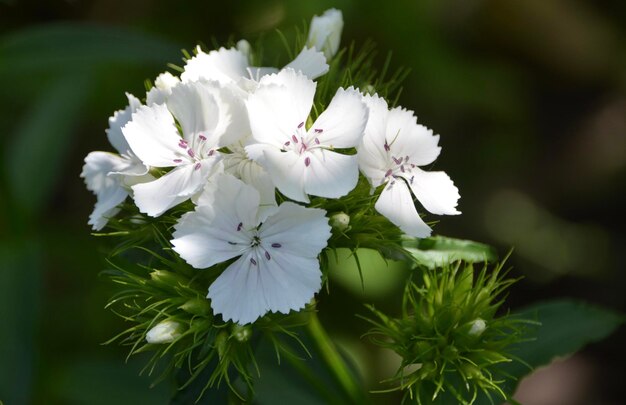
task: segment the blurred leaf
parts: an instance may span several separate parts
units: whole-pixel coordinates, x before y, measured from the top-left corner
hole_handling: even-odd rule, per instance
[[[29,240],[25,242],[20,242],[13,240],[1,240],[0,245],[0,378],[0,398],[11,404],[25,404],[31,402],[34,389],[34,378],[38,368],[36,364],[39,353],[35,341],[40,314],[41,302],[41,283],[42,255],[40,243],[36,240]]]
[[[514,354],[527,363],[534,369],[547,365],[555,359],[571,355],[578,351],[588,344],[599,341],[607,337],[621,325],[625,320],[624,316],[610,310],[576,301],[568,300],[556,300],[535,304],[519,312],[514,316],[524,319],[536,320],[542,324],[537,329],[533,340],[520,344]],[[513,394],[520,380],[531,372],[528,367],[518,362],[505,364],[502,369],[517,380],[506,380],[501,387],[506,393]],[[486,405],[492,403],[486,398],[480,396],[475,405]]]
[[[493,262],[498,259],[495,249],[488,245],[477,242],[440,236],[420,239],[407,239],[404,243],[405,249],[411,253],[418,263],[430,269],[458,260],[463,260],[470,263],[476,263]]]
[[[90,87],[89,77],[85,75],[69,75],[59,79],[43,91],[30,110],[23,115],[14,132],[10,137],[4,161],[9,191],[14,203],[14,207],[29,216],[32,216],[44,207],[58,182],[64,163],[69,152],[74,130],[80,121],[82,108],[89,93]],[[72,174],[79,176],[77,172]]]
[[[0,38],[0,75],[9,73],[27,75],[35,73],[47,73],[51,71],[74,72],[81,69],[92,71],[97,64],[112,63],[127,65],[147,64],[163,64],[169,61],[173,61],[180,56],[180,47],[173,43],[157,37],[138,32],[117,27],[110,27],[82,24],[59,23],[28,28]]]
[[[87,358],[83,357],[67,363],[65,367],[58,371],[53,380],[49,382],[56,395],[63,403],[78,405],[103,405],[114,404],[121,405],[144,404],[166,404],[169,396],[169,390],[166,384],[160,384],[154,388],[150,388],[150,377],[139,375],[142,360],[134,359],[128,363],[119,360],[105,360],[94,358]]]
[[[376,251],[369,249],[358,249],[355,256],[349,249],[340,248],[328,254],[329,268],[329,276],[333,282],[336,282],[358,297],[377,298],[383,297],[395,290],[399,289],[406,277],[406,263],[386,260]],[[357,264],[361,266],[360,272]],[[361,282],[361,273],[363,278]]]

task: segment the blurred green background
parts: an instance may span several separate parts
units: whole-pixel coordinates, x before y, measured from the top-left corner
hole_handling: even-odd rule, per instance
[[[38,1],[0,0],[0,387],[0,399],[7,404],[165,404],[171,388],[166,383],[149,390],[150,378],[137,376],[141,359],[124,364],[125,348],[101,345],[125,325],[103,306],[114,289],[98,273],[105,268],[103,241],[91,236],[86,222],[95,200],[79,178],[84,156],[92,150],[111,150],[104,133],[109,115],[125,106],[125,90],[142,97],[145,79],[152,79],[171,62],[181,65],[181,49],[233,38],[254,41],[264,32],[271,38],[276,27],[289,31],[329,7],[341,8],[345,22],[343,44],[370,38],[378,44],[381,66],[387,51],[393,51],[393,66],[411,68],[399,104],[416,111],[421,122],[441,134],[442,154],[433,169],[446,171],[460,188],[462,216],[440,218],[436,233],[494,244],[503,253],[513,245],[513,275],[525,277],[512,290],[508,301],[512,310],[537,300],[571,296],[621,311],[626,309],[623,253],[626,241],[622,211],[626,204],[626,4],[621,0],[499,0],[297,1],[226,1],[94,0]],[[321,296],[320,316],[338,342],[353,356],[370,388],[393,371],[394,358],[357,340],[366,326],[352,315],[365,312],[362,302],[374,302],[380,309],[394,310],[405,273],[397,268],[367,273],[363,292],[354,268],[336,268],[330,296]],[[590,346],[563,367],[567,370],[584,370],[580,382],[562,377],[580,392],[571,402],[546,402],[540,387],[521,394],[528,404],[619,404],[626,398],[623,366],[626,334],[623,328],[606,341]]]

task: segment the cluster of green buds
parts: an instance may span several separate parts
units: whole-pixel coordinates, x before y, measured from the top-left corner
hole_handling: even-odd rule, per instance
[[[453,402],[472,404],[481,396],[489,398],[495,393],[503,400],[509,399],[500,386],[506,376],[501,366],[516,359],[510,353],[516,343],[522,342],[526,321],[498,312],[503,300],[503,292],[517,280],[507,279],[501,263],[491,269],[486,263],[478,270],[473,263],[458,261],[438,268],[418,267],[404,291],[401,317],[397,318],[390,317],[370,306],[375,319],[364,318],[375,326],[367,333],[375,344],[392,350],[402,357],[402,362],[395,376],[386,382],[394,384],[392,390],[404,390],[404,401],[428,404],[444,397]]]

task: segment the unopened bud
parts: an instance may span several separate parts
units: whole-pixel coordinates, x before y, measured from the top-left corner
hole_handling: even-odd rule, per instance
[[[207,299],[201,298],[193,298],[195,299],[190,299],[183,304],[179,308],[191,314],[196,315],[206,315],[210,313],[211,309],[210,305]]]
[[[241,325],[237,324],[235,324],[232,329],[232,333],[231,335],[239,342],[243,342],[241,343],[248,341],[252,335],[252,331],[250,327],[248,326]]]
[[[470,331],[469,329],[468,334],[471,336],[479,336],[485,331],[486,327],[486,322],[482,319],[479,318],[475,320],[471,323]]]
[[[341,11],[334,9],[330,9],[325,11],[322,16],[314,16],[311,22],[307,42],[307,46],[314,47],[319,51],[323,52],[328,61],[338,52],[343,26],[343,19]]]
[[[166,320],[159,323],[147,332],[146,337],[146,341],[151,344],[157,344],[170,343],[180,336],[182,332],[182,325],[176,321]]]
[[[185,277],[180,275],[173,272],[162,270],[155,270],[150,273],[151,279],[155,282],[164,286],[172,287],[176,287],[179,285],[184,285],[188,284],[189,280]]]
[[[348,229],[350,221],[350,217],[345,213],[344,212],[340,212],[331,216],[330,221],[330,223],[331,227],[336,229],[340,231],[344,231]]]
[[[238,50],[248,58],[250,57],[251,47],[250,43],[247,40],[243,39],[237,42],[236,46],[237,50]]]

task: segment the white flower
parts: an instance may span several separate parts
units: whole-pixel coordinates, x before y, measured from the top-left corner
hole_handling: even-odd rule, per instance
[[[236,85],[247,91],[253,90],[260,79],[266,75],[278,72],[279,69],[271,67],[251,67],[249,61],[249,44],[241,42],[236,48],[214,50],[205,54],[198,45],[196,55],[187,61],[180,78],[185,82],[203,79],[217,81],[224,85]],[[323,53],[319,52],[313,48],[305,47],[293,61],[286,65],[283,69],[290,68],[301,72],[312,80],[326,73],[329,68]]]
[[[94,230],[99,231],[107,224],[108,219],[116,215],[119,210],[118,206],[129,194],[129,186],[143,181],[147,181],[152,178],[147,174],[148,168],[132,153],[120,129],[130,120],[132,114],[141,106],[140,100],[127,93],[129,105],[123,110],[116,111],[113,116],[109,118],[109,127],[106,131],[109,142],[120,154],[99,151],[88,153],[80,176],[84,178],[88,189],[97,196],[97,201],[88,223]]]
[[[343,19],[341,11],[334,9],[330,9],[325,11],[322,16],[314,16],[311,22],[307,42],[307,46],[315,48],[321,52],[322,50],[328,61],[338,52],[343,26]]]
[[[159,344],[170,343],[172,342],[181,335],[181,324],[175,321],[166,320],[159,323],[148,331],[146,335],[146,341],[151,344]]]
[[[259,215],[259,194],[256,189],[229,175],[220,175],[216,181],[217,185],[212,204],[197,206],[195,211],[184,215],[176,226],[172,243],[176,252],[194,268],[207,268],[230,259],[237,258],[210,286],[207,296],[215,313],[221,314],[224,319],[243,324],[250,323],[270,311],[285,313],[303,308],[321,288],[321,273],[317,256],[326,245],[331,233],[324,210],[303,207],[287,201],[264,216]]]
[[[154,104],[162,104],[166,102],[168,98],[171,94],[173,88],[179,83],[180,83],[180,79],[168,72],[164,72],[158,76],[155,80],[154,86],[149,90],[146,96],[146,104],[150,106]]]
[[[358,163],[356,155],[345,155],[332,151],[336,148],[351,148],[357,146],[362,138],[367,119],[367,108],[361,100],[361,95],[353,89],[339,89],[327,108],[317,119],[308,130],[305,125],[312,107],[316,83],[291,69],[286,69],[276,74],[266,76],[262,78],[256,91],[250,95],[246,103],[253,140],[258,143],[246,146],[246,150],[251,158],[259,162],[268,172],[277,188],[289,198],[299,201],[308,202],[307,194],[331,198],[338,198],[345,195],[356,186],[358,178]]]
[[[455,209],[460,195],[449,176],[443,172],[425,172],[418,167],[432,163],[440,153],[439,136],[433,135],[432,131],[418,124],[413,112],[400,108],[388,110],[387,103],[379,96],[365,96],[364,100],[369,108],[369,119],[362,142],[358,149],[359,167],[374,188],[386,184],[375,206],[377,210],[409,235],[420,237],[430,236],[431,230],[420,217],[416,210],[411,193],[415,196],[427,211],[440,215],[455,215],[461,213]]]
[[[241,102],[227,89],[214,82],[203,82],[178,83],[173,89],[166,104],[159,104],[141,107],[133,116],[131,121],[123,129],[124,136],[135,153],[145,164],[159,168],[174,167],[171,171],[154,181],[133,186],[135,202],[140,211],[154,217],[158,216],[168,209],[188,199],[202,190],[209,176],[213,174],[220,155],[217,149],[237,141],[240,136],[249,132],[246,113]],[[182,129],[182,138],[176,125],[176,120]]]

